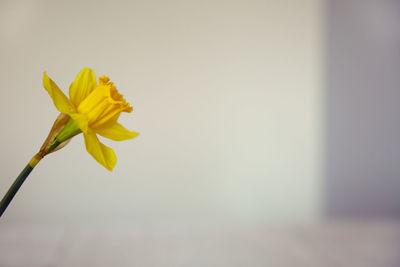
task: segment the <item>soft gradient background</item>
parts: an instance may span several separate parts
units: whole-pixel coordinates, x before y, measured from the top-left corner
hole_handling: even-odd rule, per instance
[[[134,114],[122,116],[123,125],[142,133],[136,140],[119,143],[104,141],[117,152],[118,163],[113,174],[106,171],[87,154],[81,136],[75,138],[67,148],[45,159],[30,177],[8,211],[5,220],[63,221],[74,222],[106,220],[118,221],[130,219],[135,221],[184,220],[287,220],[306,221],[318,218],[320,211],[322,147],[322,104],[321,3],[316,1],[133,1],[107,2],[1,1],[1,56],[0,71],[3,93],[1,109],[2,141],[1,161],[2,165],[1,194],[6,191],[18,172],[37,151],[58,114],[41,83],[43,70],[66,92],[81,67],[92,67],[97,75],[108,75],[134,107]]]
[[[118,155],[118,163],[113,173],[108,172],[87,153],[81,136],[75,137],[66,148],[45,158],[32,173],[2,218],[0,224],[0,266],[65,266],[332,266],[370,267],[399,266],[400,228],[396,220],[400,215],[399,113],[400,79],[400,3],[396,0],[324,0],[144,1],[22,1],[0,0],[0,56],[1,104],[0,196],[4,194],[20,171],[38,150],[58,113],[42,85],[43,70],[66,92],[78,72],[84,67],[91,67],[97,75],[108,75],[134,107],[134,113],[121,116],[121,123],[141,134],[137,139],[120,143],[104,140]],[[24,258],[15,252],[25,248]]]

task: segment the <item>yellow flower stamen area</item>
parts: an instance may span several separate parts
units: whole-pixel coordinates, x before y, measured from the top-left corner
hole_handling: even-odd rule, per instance
[[[102,126],[107,124],[122,112],[132,112],[133,108],[129,104],[118,91],[117,89],[107,76],[103,76],[99,78],[99,85],[82,101],[78,107],[78,112],[87,116],[88,122],[89,127],[94,128],[101,128]]]
[[[103,85],[108,83],[110,80],[110,78],[104,75],[100,77],[99,78],[99,84],[103,84]]]

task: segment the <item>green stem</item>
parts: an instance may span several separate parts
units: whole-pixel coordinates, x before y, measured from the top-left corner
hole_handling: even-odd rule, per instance
[[[32,167],[28,164],[22,171],[11,186],[8,191],[3,198],[0,203],[0,218],[4,212],[23,183],[33,169],[33,167]]]
[[[11,186],[3,198],[0,203],[0,218],[4,212],[26,179],[38,162],[40,161],[43,156],[39,157],[39,160],[36,156],[34,157],[33,157],[31,161],[22,171]],[[47,153],[49,153],[55,149],[60,143],[58,140],[54,140]]]
[[[11,186],[3,198],[0,203],[0,218],[4,212],[28,176],[36,165],[43,157],[41,154],[38,159],[37,157],[39,153],[34,157],[33,157],[31,161],[22,171]],[[58,147],[61,143],[78,134],[82,132],[72,119],[58,135],[49,148],[46,153],[47,154],[51,152]]]

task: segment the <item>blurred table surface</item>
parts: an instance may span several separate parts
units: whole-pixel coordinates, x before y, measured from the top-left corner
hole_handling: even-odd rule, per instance
[[[0,267],[7,267],[100,266],[177,267],[181,266],[240,267],[256,267],[260,266],[283,267],[289,266],[304,267],[322,266],[327,267],[400,267],[400,223],[395,221],[387,222],[332,222],[303,225],[277,225],[273,226],[261,223],[223,224],[186,224],[182,223],[146,224],[140,225],[124,223],[112,224],[73,225],[55,224],[50,225],[4,222],[0,223]]]

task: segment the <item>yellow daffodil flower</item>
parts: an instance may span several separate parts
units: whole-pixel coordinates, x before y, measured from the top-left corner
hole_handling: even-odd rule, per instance
[[[117,122],[121,112],[132,112],[132,107],[126,101],[108,77],[104,76],[100,77],[98,84],[93,71],[88,68],[84,68],[77,76],[70,86],[69,91],[69,100],[54,82],[44,73],[43,80],[43,84],[52,99],[55,106],[61,113],[55,121],[48,135],[39,151],[21,172],[0,202],[0,218],[21,186],[34,168],[44,156],[65,146],[73,136],[83,132],[86,149],[94,158],[98,162],[110,171],[112,171],[116,163],[117,159],[113,150],[100,142],[96,134],[116,141],[120,141],[134,138],[139,134],[128,130]]]
[[[77,76],[69,88],[69,100],[66,96],[52,80],[44,73],[43,80],[43,84],[52,99],[55,106],[61,113],[68,115],[71,119],[61,132],[56,137],[56,146],[68,140],[73,136],[82,132],[83,134],[86,148],[90,155],[98,162],[106,168],[111,171],[115,166],[117,159],[113,150],[100,142],[96,134],[117,141],[131,139],[139,135],[138,133],[128,130],[117,122],[121,112],[132,112],[132,107],[123,97],[108,77],[104,76],[99,78],[98,84],[94,73],[90,68],[84,68]]]

